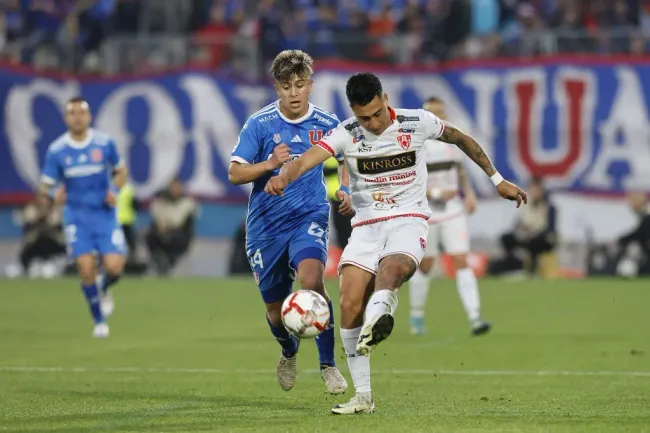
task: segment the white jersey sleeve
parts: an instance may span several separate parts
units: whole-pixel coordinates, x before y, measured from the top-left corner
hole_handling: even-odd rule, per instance
[[[421,109],[422,115],[422,123],[424,128],[425,136],[426,140],[438,140],[442,135],[445,129],[445,125],[443,121],[439,118],[427,110]]]
[[[340,160],[345,153],[347,146],[352,143],[352,137],[345,128],[345,124],[341,123],[336,128],[332,129],[325,134],[319,142],[318,146],[328,151],[331,155]]]

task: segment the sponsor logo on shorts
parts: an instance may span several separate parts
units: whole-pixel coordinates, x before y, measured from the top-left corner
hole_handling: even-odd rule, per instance
[[[257,285],[259,286],[260,282],[260,280],[259,273],[257,272],[253,272],[254,279]]]
[[[360,174],[379,174],[411,167],[416,165],[416,151],[411,151],[409,152],[388,156],[380,156],[372,158],[358,159],[357,162],[357,167]]]
[[[420,237],[420,244],[422,251],[426,251],[427,243],[426,239]]]

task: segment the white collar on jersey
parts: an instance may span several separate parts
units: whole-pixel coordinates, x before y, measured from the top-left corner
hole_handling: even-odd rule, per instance
[[[283,115],[280,109],[279,100],[275,100],[274,104],[277,110],[278,114],[282,119],[288,123],[295,124],[301,123],[310,118],[311,115],[313,114],[314,108],[313,104],[309,103],[308,104],[308,110],[306,114],[300,118],[294,120],[290,119],[289,119]]]
[[[82,149],[88,146],[93,139],[94,135],[94,130],[91,128],[89,128],[86,137],[83,141],[79,141],[75,140],[71,137],[70,132],[66,133],[66,141],[69,146],[76,149]]]

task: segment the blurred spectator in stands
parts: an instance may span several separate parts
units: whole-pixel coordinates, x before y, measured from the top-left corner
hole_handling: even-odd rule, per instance
[[[48,262],[55,258],[64,256],[66,252],[62,223],[62,213],[61,200],[65,200],[61,194],[54,205],[49,200],[39,194],[35,199],[24,207],[19,213],[18,218],[23,230],[23,243],[19,257],[23,275],[31,272],[29,267],[37,260]]]
[[[26,63],[31,63],[37,50],[44,45],[49,45],[56,53],[59,59],[65,59],[69,57],[71,41],[74,37],[74,29],[70,21],[66,21],[69,13],[76,4],[76,0],[24,0],[24,34],[22,59]]]
[[[533,178],[527,187],[529,200],[527,205],[522,207],[518,213],[519,217],[513,231],[502,235],[501,242],[506,255],[504,259],[491,262],[488,273],[495,274],[524,269],[524,264],[528,264],[526,271],[530,273],[536,273],[539,255],[554,250],[557,244],[556,226],[557,216],[556,207],[552,204],[540,178]]]
[[[326,4],[322,4],[316,9],[316,18],[310,22],[310,30],[307,34],[309,39],[309,47],[308,51],[315,58],[332,58],[337,56],[338,52],[336,44],[337,38],[337,31],[336,10]]]
[[[23,26],[23,15],[20,8],[20,0],[5,0],[0,9],[0,57],[7,57],[13,60],[18,57],[14,51],[14,42],[20,37]]]
[[[146,237],[146,241],[154,267],[159,274],[166,275],[170,273],[179,260],[187,251],[194,237],[194,228],[198,210],[196,201],[185,194],[182,182],[177,179],[172,181],[167,190],[161,193],[153,200],[150,210],[152,221],[151,227]]]
[[[370,40],[368,34],[368,28],[369,24],[367,14],[359,10],[351,9],[350,14],[346,18],[346,26],[341,34],[337,34],[338,49],[344,58],[362,61],[368,60]]]
[[[258,25],[259,44],[261,59],[261,66],[265,76],[268,69],[267,65],[282,49],[285,44],[284,37],[281,26],[281,19],[289,13],[288,8],[279,6],[275,0],[260,0],[257,9],[257,14],[259,18]]]
[[[507,55],[512,55],[535,56],[542,52],[540,31],[545,27],[542,18],[536,8],[531,4],[527,2],[522,2],[517,6],[515,19],[510,22],[502,31],[503,45],[503,53]]]
[[[226,4],[222,1],[215,1],[210,9],[210,19],[208,23],[201,27],[194,35],[194,40],[200,50],[204,50],[206,53],[205,59],[207,66],[215,69],[223,66],[232,57],[231,46],[237,29],[227,20],[226,13]]]

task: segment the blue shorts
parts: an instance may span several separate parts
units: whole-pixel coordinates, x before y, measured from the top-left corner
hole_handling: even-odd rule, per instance
[[[328,225],[328,215],[316,215],[307,219],[294,230],[276,238],[261,240],[247,240],[246,249],[249,262],[263,299],[266,304],[284,300],[292,291],[292,287],[298,265],[304,259],[316,259],[325,264],[327,260],[327,248],[329,232]]]
[[[123,231],[117,220],[114,210],[91,212],[76,212],[68,210],[64,214],[64,231],[68,254],[73,260],[84,255],[97,253],[100,257],[106,255],[114,254],[119,255],[126,255],[126,243]]]

